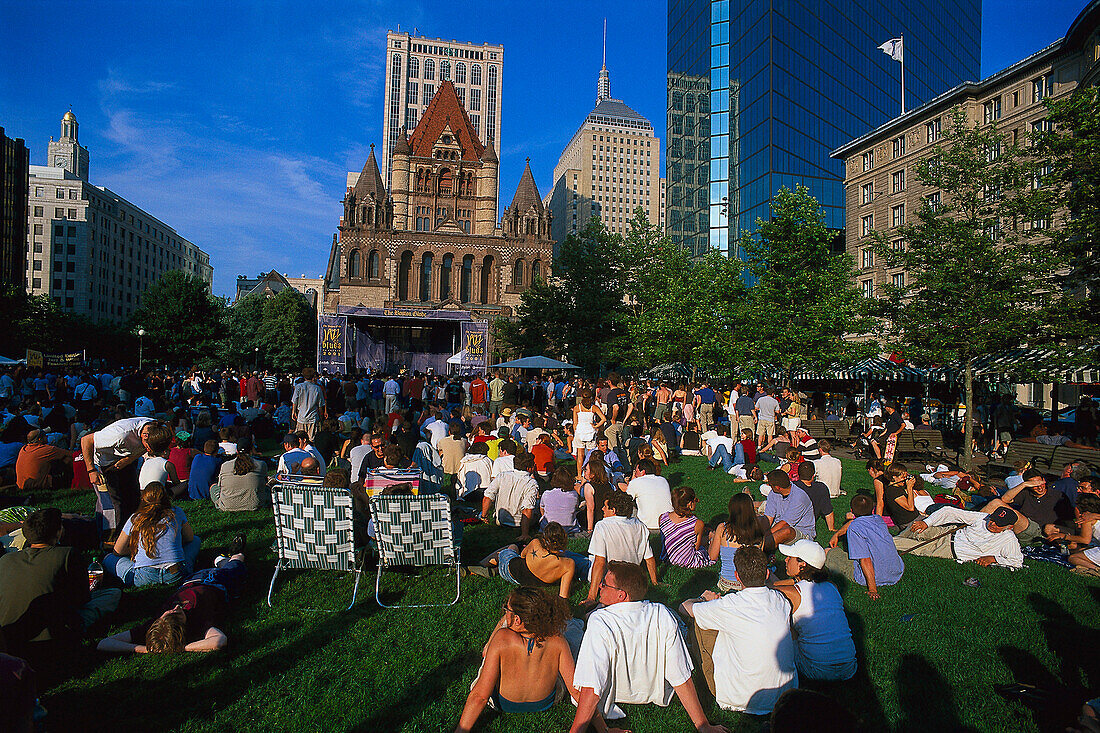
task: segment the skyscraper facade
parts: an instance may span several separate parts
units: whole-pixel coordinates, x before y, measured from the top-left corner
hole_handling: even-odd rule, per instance
[[[661,181],[660,172],[660,143],[650,121],[621,101],[611,97],[609,74],[605,62],[598,77],[596,105],[563,151],[554,170],[554,185],[550,198],[550,210],[553,216],[553,235],[556,247],[570,234],[583,229],[591,219],[598,218],[611,233],[626,233],[635,210],[641,206],[651,223],[660,224]]]
[[[28,195],[29,152],[23,139],[6,137],[4,127],[0,127],[0,285],[14,285],[22,288],[26,285],[25,262]]]
[[[178,269],[211,285],[212,273],[209,255],[154,216],[105,187],[89,183],[89,150],[79,143],[77,119],[70,110],[62,119],[61,139],[49,142],[47,166],[30,165],[26,250],[26,288],[32,294],[50,296],[63,310],[95,320],[123,321],[139,307],[143,291],[162,275]]]
[[[501,110],[504,48],[500,45],[466,43],[413,36],[409,33],[389,32],[387,36],[387,57],[385,77],[382,148],[382,172],[387,189],[392,183],[392,153],[404,127],[408,136],[415,129],[435,94],[445,81],[451,81],[461,103],[468,112],[472,126],[482,144],[491,143],[494,150],[501,150]]]
[[[906,101],[913,108],[966,80],[980,78],[981,0],[915,0],[903,4],[884,0],[857,0],[841,5],[795,0],[780,5],[762,0],[668,0],[667,82],[666,227],[672,238],[698,255],[713,250],[738,256],[736,241],[741,233],[754,231],[756,219],[769,216],[769,200],[781,186],[805,185],[825,209],[827,226],[839,230],[844,226],[844,164],[829,157],[832,149],[896,116],[900,110],[900,65],[877,47],[889,39],[904,37]]]

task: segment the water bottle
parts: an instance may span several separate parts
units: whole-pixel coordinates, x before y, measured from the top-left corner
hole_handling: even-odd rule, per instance
[[[99,583],[104,573],[104,569],[101,563],[97,560],[93,558],[88,567],[88,574],[89,590],[95,590]]]

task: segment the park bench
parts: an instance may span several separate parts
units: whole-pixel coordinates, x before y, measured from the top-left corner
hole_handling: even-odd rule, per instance
[[[948,446],[945,442],[940,430],[918,428],[913,430],[904,430],[899,434],[896,449],[896,455],[900,456],[911,454],[926,456],[930,456],[939,460],[943,460],[947,458],[949,451],[954,452],[956,463],[958,458],[958,451]]]
[[[1100,451],[1097,450],[1060,446],[1055,448],[1050,463],[1051,472],[1061,473],[1067,465],[1074,463],[1081,463],[1086,465],[1094,472],[1100,472]]]
[[[987,469],[1000,469],[1006,472],[1011,471],[1016,462],[1025,460],[1030,462],[1032,466],[1041,471],[1053,471],[1053,461],[1056,448],[1052,446],[1018,440],[1014,440],[1010,444],[1006,456],[1002,461],[987,463]]]
[[[839,439],[847,441],[848,437],[848,426],[842,421],[803,420],[800,426],[804,429],[816,440],[828,439],[835,442]]]

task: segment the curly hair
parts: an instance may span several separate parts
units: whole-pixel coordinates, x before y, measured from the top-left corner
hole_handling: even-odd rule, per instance
[[[543,546],[549,551],[555,554],[559,553],[567,548],[568,540],[568,536],[559,522],[549,522],[545,528],[541,532],[539,537]]]
[[[551,596],[540,589],[520,587],[508,595],[507,604],[513,614],[520,618],[526,630],[540,647],[546,639],[563,634],[568,621],[572,616],[572,611],[566,600],[556,596]]]

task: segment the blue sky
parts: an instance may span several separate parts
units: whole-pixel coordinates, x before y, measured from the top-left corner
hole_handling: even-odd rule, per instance
[[[60,132],[60,117],[71,106],[80,123],[80,140],[91,152],[91,179],[144,207],[211,254],[215,294],[232,295],[237,274],[253,275],[274,268],[292,275],[322,275],[341,210],[346,171],[361,169],[371,143],[381,144],[383,57],[387,29],[417,30],[422,35],[505,45],[501,165],[501,207],[509,203],[528,155],[541,192],[547,193],[557,156],[595,102],[603,17],[608,17],[608,61],[613,93],[650,119],[663,140],[665,123],[665,2],[344,2],[236,1],[4,0],[4,30],[0,44],[0,124],[9,136],[26,139],[33,164],[44,164],[47,141]],[[1085,0],[984,0],[982,75],[993,73],[1061,37]]]

